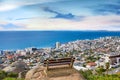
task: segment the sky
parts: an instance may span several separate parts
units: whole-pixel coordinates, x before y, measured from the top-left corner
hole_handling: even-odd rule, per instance
[[[0,31],[19,31],[33,30],[78,30],[101,30],[116,31],[120,31],[120,0],[0,0]]]

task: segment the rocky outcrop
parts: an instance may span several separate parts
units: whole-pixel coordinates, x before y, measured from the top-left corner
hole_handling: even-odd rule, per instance
[[[47,79],[46,68],[42,66],[39,66],[35,68],[30,70],[31,71],[28,71],[26,75],[25,80],[49,80]]]
[[[80,75],[76,70],[69,68],[58,69],[54,69],[47,71],[45,67],[41,66],[39,66],[35,68],[30,70],[31,71],[28,71],[26,75],[25,80],[83,80]]]
[[[24,72],[24,71],[29,69],[29,68],[26,63],[25,63],[22,61],[18,61],[14,62],[8,66],[4,68],[3,67],[3,71],[8,72],[13,72],[17,73]]]

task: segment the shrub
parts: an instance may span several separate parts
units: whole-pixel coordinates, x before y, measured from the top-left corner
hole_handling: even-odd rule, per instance
[[[7,74],[7,77],[11,77],[15,78],[19,76],[17,75],[19,74],[11,72]]]
[[[0,79],[4,79],[7,75],[7,73],[3,71],[0,70]]]
[[[16,80],[18,79],[14,78],[7,77],[7,78],[2,79],[4,80]]]
[[[86,80],[120,80],[119,77],[120,79],[119,75],[120,76],[119,74],[107,75],[93,75],[91,71],[89,70],[87,71],[80,71],[80,72]]]
[[[18,74],[16,73],[10,72],[8,73],[4,71],[0,70],[0,80],[19,80],[15,78],[19,77],[18,76]]]
[[[25,79],[20,79],[8,77],[7,77],[2,80],[23,80]]]

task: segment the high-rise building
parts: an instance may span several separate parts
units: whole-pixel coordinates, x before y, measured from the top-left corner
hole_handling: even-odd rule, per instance
[[[56,49],[59,49],[60,45],[60,42],[56,42]]]
[[[1,49],[0,51],[0,55],[3,55],[3,51]]]

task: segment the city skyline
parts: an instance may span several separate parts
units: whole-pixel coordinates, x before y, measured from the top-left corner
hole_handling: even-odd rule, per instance
[[[99,0],[101,1],[93,0],[0,0],[0,31],[10,30],[14,31],[19,30],[105,30],[116,31],[120,31],[120,1],[118,0]]]

